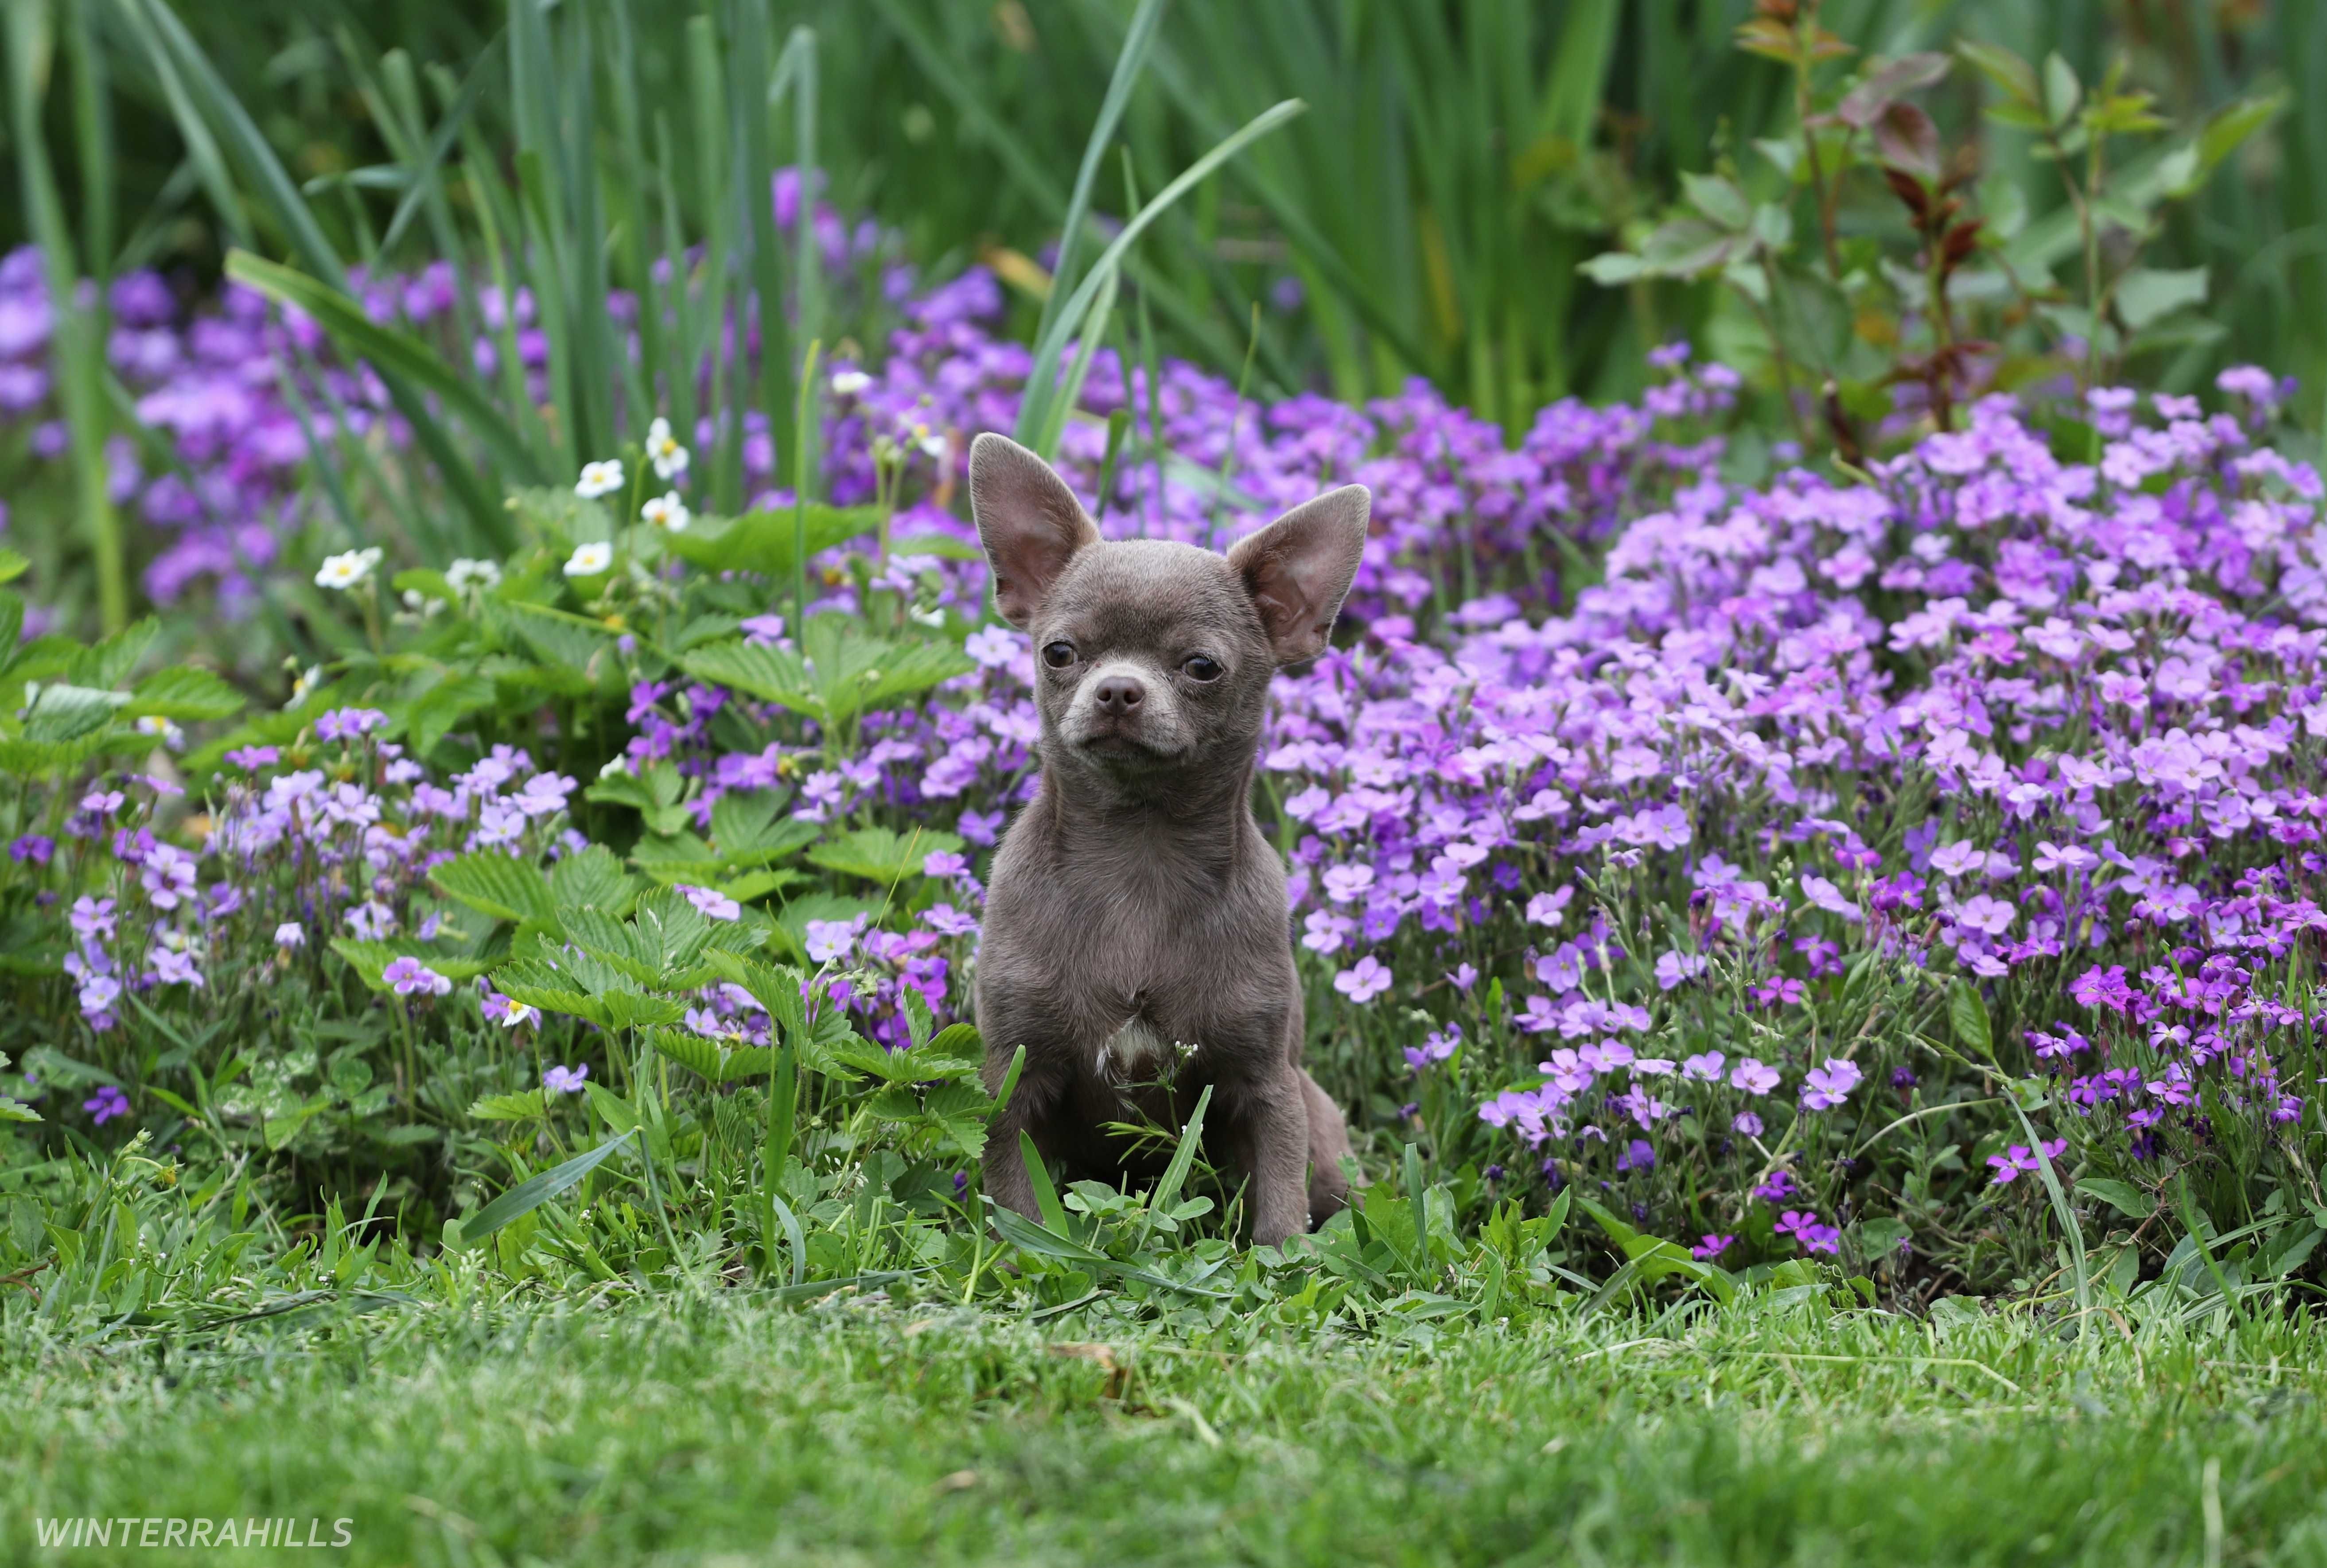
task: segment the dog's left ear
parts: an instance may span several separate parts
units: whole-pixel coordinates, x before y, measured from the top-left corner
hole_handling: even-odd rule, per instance
[[[1227,556],[1249,592],[1280,665],[1313,658],[1323,651],[1335,617],[1353,581],[1368,536],[1370,495],[1364,486],[1350,485],[1328,492],[1292,510],[1232,546]]]
[[[974,521],[994,576],[996,607],[1009,624],[1025,630],[1074,553],[1100,541],[1097,527],[1070,488],[1039,455],[996,433],[984,433],[971,443],[969,482]]]

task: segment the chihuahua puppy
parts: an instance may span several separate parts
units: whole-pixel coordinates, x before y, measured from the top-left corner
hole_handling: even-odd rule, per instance
[[[1024,1216],[1036,1211],[1018,1133],[1074,1175],[1117,1183],[1163,1168],[1103,1130],[1132,1108],[1165,1125],[1182,1125],[1202,1086],[1214,1089],[1205,1133],[1248,1181],[1254,1241],[1270,1246],[1329,1217],[1347,1201],[1342,1114],[1303,1069],[1304,1006],[1292,960],[1284,863],[1256,822],[1249,799],[1272,673],[1322,653],[1367,540],[1369,492],[1351,484],[1304,503],[1222,554],[1168,541],[1105,542],[1069,487],[1034,453],[990,433],[971,446],[970,498],[1002,616],[1033,637],[1042,729],[1040,791],[1010,826],[993,866],[975,985],[976,1017],[987,1044],[986,1083],[996,1091],[1020,1043],[1026,1064],[985,1155],[985,1191]]]

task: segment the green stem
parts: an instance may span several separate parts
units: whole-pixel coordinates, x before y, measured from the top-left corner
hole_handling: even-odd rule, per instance
[[[806,514],[813,472],[810,463],[810,429],[815,409],[815,379],[821,341],[811,341],[805,355],[797,403],[794,449],[795,525],[794,528],[795,584],[792,633],[799,648],[806,649],[805,629],[808,597],[807,529]],[[805,210],[801,221],[806,222]]]

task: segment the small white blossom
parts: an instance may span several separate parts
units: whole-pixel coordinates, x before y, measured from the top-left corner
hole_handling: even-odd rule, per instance
[[[313,579],[319,587],[341,591],[351,589],[367,579],[382,558],[383,550],[377,546],[327,556]]]
[[[641,515],[646,523],[671,533],[684,532],[691,521],[691,513],[675,490],[647,501],[641,509]]]
[[[448,583],[455,592],[465,592],[473,589],[482,592],[489,592],[498,587],[501,580],[500,567],[491,560],[461,558],[453,561],[446,569],[445,575]]]
[[[593,499],[612,493],[621,489],[625,481],[622,463],[617,459],[585,463],[575,490],[576,495],[584,499]]]
[[[612,545],[603,542],[594,542],[578,545],[564,567],[564,574],[570,577],[595,576],[605,572],[612,565]]]
[[[852,368],[835,371],[830,378],[830,388],[835,395],[845,397],[856,396],[871,387],[874,380],[866,372]]]
[[[690,453],[675,439],[668,420],[659,417],[651,422],[645,444],[646,451],[658,476],[666,481],[674,481],[687,471],[690,462]]]

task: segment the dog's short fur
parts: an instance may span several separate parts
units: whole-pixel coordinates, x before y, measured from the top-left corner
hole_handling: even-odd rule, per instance
[[[987,434],[971,448],[970,497],[1003,616],[1033,636],[1042,737],[1041,791],[1012,824],[993,868],[975,992],[989,1087],[997,1089],[1016,1046],[1026,1047],[1026,1064],[985,1159],[986,1191],[1022,1215],[1035,1212],[1018,1132],[1075,1174],[1117,1181],[1157,1169],[1101,1130],[1135,1108],[1159,1123],[1180,1125],[1205,1084],[1214,1088],[1206,1133],[1248,1181],[1254,1240],[1271,1245],[1332,1215],[1347,1200],[1342,1114],[1301,1068],[1304,1014],[1290,950],[1285,865],[1255,821],[1248,801],[1272,672],[1321,653],[1364,548],[1370,497],[1353,484],[1313,499],[1221,554],[1170,541],[1104,542],[1069,488],[1035,453]]]

